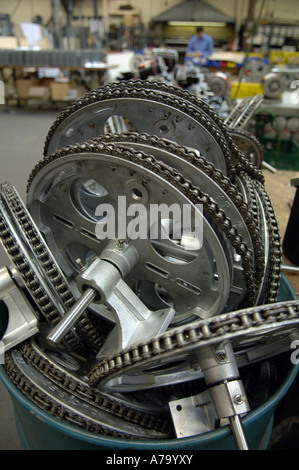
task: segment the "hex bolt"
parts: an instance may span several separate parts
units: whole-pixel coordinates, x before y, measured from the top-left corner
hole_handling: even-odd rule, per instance
[[[217,352],[216,355],[216,359],[217,361],[222,363],[226,361],[227,357],[225,352],[223,351],[219,351],[221,352]]]

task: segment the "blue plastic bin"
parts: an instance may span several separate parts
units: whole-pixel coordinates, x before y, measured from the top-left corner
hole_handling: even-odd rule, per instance
[[[169,452],[184,450],[226,450],[237,449],[229,426],[207,433],[192,437],[180,439],[156,440],[143,440],[115,438],[83,431],[60,420],[50,415],[39,408],[28,399],[12,384],[3,367],[1,367],[0,378],[10,393],[15,411],[16,424],[20,440],[24,449],[37,450],[137,450],[149,450],[154,451],[165,450]],[[266,449],[271,435],[275,408],[285,395],[295,380],[299,365],[294,366],[289,361],[289,368],[286,372],[285,379],[270,399],[247,415],[243,420],[244,427],[250,449]],[[283,276],[282,278],[278,301],[291,300],[297,299],[295,293],[287,279]]]

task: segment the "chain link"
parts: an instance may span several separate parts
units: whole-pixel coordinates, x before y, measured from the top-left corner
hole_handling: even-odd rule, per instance
[[[59,133],[59,128],[62,123],[73,114],[87,106],[92,104],[111,99],[117,99],[128,98],[144,100],[148,100],[166,105],[178,110],[193,118],[207,130],[215,139],[222,151],[228,167],[229,176],[235,174],[240,166],[253,177],[264,182],[263,174],[253,165],[249,161],[238,148],[230,135],[229,130],[225,125],[220,117],[206,103],[187,91],[161,82],[142,80],[135,80],[133,81],[122,81],[115,83],[108,84],[96,90],[93,90],[65,109],[53,123],[46,138],[44,149],[44,155],[48,155],[48,149],[51,141],[55,133]]]
[[[126,373],[131,367],[141,364],[146,368],[150,368],[150,360],[164,359],[166,354],[174,352],[177,357],[184,353],[189,346],[193,347],[193,353],[208,345],[219,344],[224,341],[229,341],[238,336],[247,337],[249,331],[253,336],[253,341],[258,339],[258,333],[265,334],[265,327],[273,331],[283,322],[287,330],[299,321],[299,301],[290,301],[253,307],[213,317],[170,330],[165,333],[127,349],[100,362],[89,374],[89,382],[91,386],[95,386],[115,373],[119,376]]]
[[[122,142],[144,144],[150,147],[155,147],[168,152],[185,160],[199,169],[212,179],[226,193],[237,208],[244,221],[244,223],[247,227],[250,234],[254,249],[255,278],[258,285],[262,280],[264,269],[264,252],[262,246],[262,242],[257,220],[251,206],[246,203],[242,195],[239,191],[237,184],[233,182],[227,177],[210,162],[209,162],[202,156],[197,153],[175,143],[154,136],[150,136],[146,134],[130,133],[124,133],[120,134],[110,134],[91,139],[91,141],[97,143],[102,142],[113,143],[121,147]],[[246,181],[252,182],[252,178],[247,173],[243,172],[237,177],[242,180],[246,178]],[[230,222],[233,226],[233,221]]]
[[[125,81],[109,84],[97,90],[93,90],[61,113],[54,123],[49,132],[45,143],[44,154],[47,154],[48,148],[54,134],[59,131],[59,126],[76,111],[80,110],[89,105],[103,100],[112,99],[130,98],[145,99],[155,102],[160,102],[179,110],[186,112],[204,126],[214,137],[220,146],[229,169],[229,177],[233,181],[235,176],[242,174],[246,174],[253,179],[263,183],[264,179],[261,171],[253,165],[249,161],[240,150],[234,141],[232,133],[219,116],[203,100],[199,100],[195,95],[179,88],[171,86],[162,82],[137,80],[132,81]],[[258,280],[259,281],[264,271],[264,261],[262,258],[261,245],[258,241],[256,234],[253,238],[257,260],[256,266],[259,271]],[[270,221],[271,239],[279,243],[277,220],[275,224],[275,218],[271,214]],[[271,251],[271,263],[275,266],[274,271],[279,272],[278,264],[279,260],[275,257],[279,255],[279,250],[276,249]],[[248,115],[256,105],[255,101],[248,106],[244,115]],[[271,202],[268,198],[264,205],[268,213],[270,210]],[[274,289],[273,294],[268,298],[275,298]],[[253,213],[253,222],[257,221]],[[215,170],[212,175],[217,178]],[[273,283],[273,289],[275,288],[275,283]],[[249,213],[248,209],[244,211]],[[274,277],[278,276],[272,273]]]
[[[261,245],[256,244],[256,250],[259,250],[256,254],[260,262],[256,264],[256,269],[255,271],[254,255],[242,238],[230,219],[226,216],[224,212],[210,196],[194,185],[176,170],[157,160],[152,156],[140,151],[137,152],[127,147],[123,148],[116,144],[103,142],[93,139],[83,144],[73,145],[59,150],[53,154],[46,157],[34,168],[29,178],[28,190],[36,175],[49,164],[57,160],[66,156],[70,157],[79,153],[83,153],[109,155],[133,162],[157,174],[166,180],[188,197],[191,202],[195,204],[202,204],[206,214],[210,217],[220,230],[225,235],[232,247],[241,258],[242,267],[247,290],[247,296],[243,306],[254,305],[256,294],[258,287],[257,280],[260,280],[261,274],[263,270],[263,255]],[[254,223],[247,209],[243,213],[249,218],[254,231]],[[258,231],[255,230],[255,242],[259,239]],[[224,184],[230,187],[228,178]],[[236,190],[232,187],[232,194]],[[241,201],[238,195],[239,204]],[[246,206],[244,202],[242,206]]]
[[[251,133],[243,129],[236,128],[231,130],[231,135],[239,149],[249,158],[251,157],[248,154],[251,149],[253,148],[254,165],[261,169],[263,158],[263,150],[261,145],[257,138]]]
[[[261,243],[259,197],[267,220],[270,244],[270,266],[266,302],[276,302],[279,287],[281,251],[280,237],[277,220],[269,197],[264,187],[262,173],[247,159],[234,140],[235,135],[208,105],[190,93],[163,83],[137,80],[110,84],[92,91],[62,112],[50,129],[44,147],[44,158],[32,171],[28,181],[27,190],[29,190],[39,172],[60,158],[82,154],[111,156],[130,161],[159,175],[185,195],[193,204],[203,204],[205,213],[216,225],[240,257],[247,295],[242,304],[246,309],[228,313],[175,328],[108,358],[96,365],[89,374],[89,383],[85,383],[53,363],[28,341],[21,344],[19,350],[26,363],[68,392],[88,403],[119,418],[147,429],[171,434],[171,424],[168,417],[141,411],[108,397],[92,387],[116,374],[124,374],[131,368],[158,358],[162,358],[173,351],[178,355],[191,347],[198,349],[212,342],[219,342],[253,332],[257,335],[266,326],[274,329],[280,324],[294,325],[299,319],[299,301],[254,307],[258,291],[265,275],[265,254]],[[140,99],[165,104],[195,119],[212,135],[220,147],[228,168],[228,177],[195,151],[157,137],[138,133],[112,134],[94,138],[87,142],[66,147],[47,155],[48,149],[53,137],[65,120],[86,106],[106,100],[125,98]],[[244,241],[233,223],[215,201],[176,170],[142,151],[136,151],[123,145],[124,142],[135,142],[158,147],[186,160],[213,179],[226,193],[237,208],[249,232],[253,247],[253,252]],[[38,260],[46,277],[55,290],[65,308],[70,308],[76,300],[26,209],[11,186],[1,185],[2,194],[27,242]],[[133,437],[96,423],[81,415],[71,411],[43,392],[20,371],[13,359],[13,353],[7,352],[5,363],[5,368],[13,383],[35,404],[49,413],[81,429],[106,435],[129,438]],[[11,232],[4,213],[0,213],[0,238],[29,291],[49,324],[55,326],[62,318],[54,303],[40,284],[18,241]],[[101,321],[84,314],[76,325],[77,335],[71,332],[66,335],[64,344],[69,351],[78,351],[86,344],[95,353],[106,338],[96,323]],[[238,187],[238,178],[246,189],[247,203]]]
[[[44,275],[54,288],[66,310],[74,304],[76,300],[69,288],[56,263],[36,227],[29,214],[12,186],[7,184],[3,184],[0,189],[15,218],[15,221],[18,225],[43,270]],[[50,325],[55,326],[63,317],[48,294],[39,282],[31,265],[5,219],[5,214],[0,210],[0,236],[2,243],[16,268],[20,273],[25,285],[31,294],[46,320]],[[99,335],[98,330],[94,328],[89,318],[84,314],[77,323],[77,329],[85,343],[95,351],[97,352],[104,338]],[[64,340],[70,350],[77,349],[84,349],[84,345],[78,336],[69,331]]]
[[[70,424],[86,431],[91,432],[96,434],[107,435],[120,438],[132,439],[132,435],[120,432],[90,420],[86,417],[79,414],[67,408],[44,392],[39,389],[33,382],[21,372],[15,363],[12,356],[13,352],[9,351],[5,357],[5,369],[10,379],[13,383],[27,398],[41,409],[55,417]]]
[[[42,355],[34,343],[26,342],[20,345],[20,350],[26,362],[52,381],[80,399],[107,412],[124,420],[148,429],[159,431],[166,434],[170,434],[171,424],[169,416],[163,416],[163,413],[156,414],[138,410],[99,392],[99,391],[90,387],[85,383],[61,368],[56,367],[54,363]]]

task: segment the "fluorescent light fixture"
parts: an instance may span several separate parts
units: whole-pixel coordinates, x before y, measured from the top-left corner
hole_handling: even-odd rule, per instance
[[[207,22],[187,21],[169,21],[168,24],[170,26],[197,26],[224,27],[228,24],[224,22]]]

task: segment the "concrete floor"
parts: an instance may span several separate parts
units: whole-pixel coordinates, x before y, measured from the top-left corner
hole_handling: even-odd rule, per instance
[[[291,180],[299,177],[299,171],[279,171],[272,173],[268,171],[264,171],[265,181],[265,186],[270,197],[277,217],[282,239],[283,240],[285,232],[288,222],[291,210],[291,206],[296,192],[296,188],[292,187],[290,183]],[[299,297],[299,274],[291,274],[286,271],[284,273],[288,279],[298,297]],[[290,265],[292,266],[292,263],[283,254],[283,264]]]
[[[25,199],[26,185],[31,170],[42,157],[45,138],[50,127],[60,111],[45,111],[15,110],[11,111],[0,109],[0,163],[1,167],[0,182],[7,181],[15,186],[21,197]],[[290,203],[294,196],[294,190],[289,183],[292,178],[299,177],[299,172],[279,172],[272,174],[265,170],[266,185],[278,217],[282,234],[284,233],[290,212]],[[8,393],[0,381],[0,410],[1,414],[0,437],[0,449],[11,450],[21,449],[14,422],[14,411]],[[290,275],[289,279],[297,294],[299,294],[299,275]],[[9,263],[8,258],[0,246],[0,267]]]
[[[0,109],[0,182],[2,183],[6,181],[14,185],[22,198],[25,198],[27,180],[32,169],[42,158],[45,138],[50,127],[57,116],[59,112],[47,111],[31,111],[15,110],[11,111]],[[20,450],[21,448],[15,425],[14,413],[9,394],[0,381],[0,411],[1,415],[0,434],[0,449],[5,450]],[[0,250],[0,267],[10,264],[6,254],[1,245]]]

